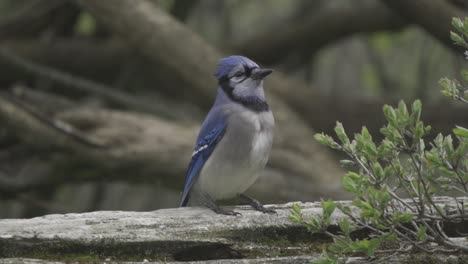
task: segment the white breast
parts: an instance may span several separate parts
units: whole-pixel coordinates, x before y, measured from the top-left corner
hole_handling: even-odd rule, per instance
[[[273,136],[273,126],[274,122],[271,113],[262,113],[250,117],[252,123],[254,124],[255,130],[254,136],[251,142],[252,145],[250,153],[250,158],[253,164],[253,165],[257,165],[263,168],[268,160],[269,154],[271,148]]]
[[[243,109],[243,111],[235,111],[228,117],[230,118],[227,129],[224,136],[209,159],[204,166],[196,183],[194,189],[208,194],[215,199],[225,199],[233,197],[247,190],[255,181],[267,163],[272,144],[273,138],[274,119],[271,112],[267,112],[257,113]]]

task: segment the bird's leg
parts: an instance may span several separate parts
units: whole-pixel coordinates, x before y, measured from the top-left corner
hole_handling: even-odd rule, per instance
[[[214,211],[215,213],[220,214],[236,216],[237,215],[241,215],[241,213],[230,210],[226,210],[218,206],[214,200],[209,195],[205,194],[204,196],[203,203],[204,205]]]
[[[257,200],[249,197],[243,194],[239,194],[239,198],[243,201],[247,203],[254,208],[254,209],[264,213],[273,214],[275,213],[276,215],[276,211],[272,209],[266,208]]]

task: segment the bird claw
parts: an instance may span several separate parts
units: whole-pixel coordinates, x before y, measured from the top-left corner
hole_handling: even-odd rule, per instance
[[[252,207],[256,210],[262,212],[262,213],[273,214],[277,214],[277,213],[274,209],[270,209],[265,207],[257,200],[249,197],[243,194],[239,194],[240,199],[246,202]]]
[[[260,210],[261,212],[269,214],[277,214],[275,215],[279,214],[273,209],[263,207],[264,210]]]
[[[242,215],[241,213],[234,211],[230,210],[226,210],[219,208],[219,209],[215,211],[218,214],[228,215],[233,216]]]
[[[254,209],[263,213],[270,214],[277,214],[277,213],[274,209],[266,208],[263,206],[259,207],[254,207]]]
[[[227,211],[227,215],[230,215],[235,216],[240,215],[241,217],[242,214],[238,212],[234,211]]]

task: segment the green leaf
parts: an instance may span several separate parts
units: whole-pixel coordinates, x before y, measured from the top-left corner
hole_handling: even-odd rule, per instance
[[[463,27],[466,29],[468,29],[468,18],[466,17],[465,16],[464,23]]]
[[[377,218],[381,216],[382,212],[374,208],[369,202],[361,200],[355,200],[351,203],[360,209],[361,211],[360,210],[361,217],[366,218],[368,218],[372,220],[376,220]],[[368,191],[371,192],[370,188]]]
[[[397,126],[397,116],[395,111],[392,107],[388,105],[384,105],[383,110],[385,116],[390,125],[391,125],[395,127]]]
[[[294,223],[304,224],[303,223],[304,219],[303,219],[300,206],[297,204],[293,204],[291,211],[290,210],[290,215],[288,215],[289,220]]]
[[[422,138],[425,134],[425,131],[424,126],[422,121],[417,121],[414,130],[414,135],[415,141],[417,141]]]
[[[468,71],[466,70],[462,70],[461,73],[462,76],[464,81],[468,81]]]
[[[300,223],[301,221],[301,219],[296,216],[297,215],[291,214],[287,216],[289,217],[288,218],[291,222],[296,223]]]
[[[428,126],[425,126],[424,130],[425,128],[425,134],[427,134],[431,131],[432,127],[430,125],[426,125]]]
[[[445,137],[444,142],[444,146],[445,150],[447,153],[448,157],[452,157],[451,156],[454,151],[453,142],[453,140],[451,135],[449,135]]]
[[[452,26],[456,28],[457,30],[462,31],[464,30],[464,24],[460,18],[456,17],[452,18]]]
[[[467,159],[463,157],[468,156],[468,140],[465,140],[463,139],[459,141],[459,144],[455,152],[455,160],[460,160],[462,164],[458,164],[457,169],[460,170],[464,167],[467,169],[464,171],[468,172],[468,166],[463,166],[463,161],[467,161],[466,163],[468,164],[468,159]]]
[[[387,179],[395,176],[396,172],[392,166],[390,165],[389,165],[384,168],[384,179]]]
[[[348,137],[346,134],[343,126],[342,123],[341,123],[337,121],[336,124],[335,129],[334,129],[336,134],[341,142],[344,144],[349,144],[350,142],[349,138]]]
[[[394,232],[388,232],[390,233],[385,233],[380,236],[379,239],[381,241],[396,241],[398,239],[398,235]]]
[[[374,255],[375,251],[380,245],[380,240],[374,238],[369,241],[369,247],[367,251],[367,254],[369,257]]]
[[[341,236],[334,236],[333,239],[334,244],[330,245],[328,248],[330,251],[335,252],[349,253],[353,251],[353,250],[348,243],[353,241],[345,237]]]
[[[434,140],[434,143],[438,149],[444,148],[442,147],[444,138],[442,134],[440,133],[439,133]]]
[[[394,144],[389,140],[387,138],[383,140],[378,148],[378,155],[382,157],[389,155],[395,148]]]
[[[301,207],[297,204],[293,204],[292,209],[294,213],[301,214]]]
[[[460,137],[467,138],[468,138],[468,129],[463,127],[458,126],[457,125],[455,129],[453,129],[453,133],[458,136]]]
[[[351,248],[355,251],[361,252],[365,252],[369,257],[374,255],[376,249],[380,246],[380,241],[377,239],[375,238],[370,240],[366,239],[360,240],[351,242],[350,244]]]
[[[339,223],[340,230],[342,231],[345,236],[349,236],[351,232],[351,224],[349,220],[345,218],[346,219],[342,219]]]
[[[373,164],[373,168],[375,176],[379,181],[384,179],[384,171],[382,167],[379,162],[374,162]]]
[[[322,201],[322,207],[324,216],[326,219],[330,217],[334,211],[336,207],[336,205],[333,200],[330,199],[326,201]]]
[[[371,193],[375,194],[373,196],[374,201],[378,203],[379,204],[379,208],[382,210],[386,209],[386,208],[388,204],[392,199],[389,193],[385,190],[376,190]]]
[[[425,241],[427,237],[427,229],[426,227],[422,225],[418,225],[417,237],[419,241]]]
[[[317,264],[338,264],[338,256],[334,255],[334,254],[332,255],[328,254],[326,250],[324,250],[322,254],[320,259],[314,260],[310,263]]]
[[[355,205],[360,208],[363,209],[373,209],[372,205],[369,202],[360,200],[361,201],[356,201]],[[353,203],[354,205],[354,200]]]
[[[348,215],[350,215],[352,212],[350,207],[342,204],[340,203],[335,204],[337,205],[337,208],[345,214]]]
[[[361,133],[364,139],[370,141],[372,141],[372,137],[368,130],[364,125],[361,130]]]
[[[450,33],[450,37],[455,43],[456,44],[460,46],[464,46],[465,45],[465,41],[463,37],[456,33],[452,31]]]
[[[334,141],[333,138],[323,133],[318,133],[314,135],[314,138],[320,143],[327,146],[332,148],[334,149],[338,149],[340,148],[339,144]]]
[[[358,174],[354,172],[348,172],[342,179],[342,184],[345,189],[346,190],[356,195],[360,195],[362,192],[363,191],[359,188],[359,184],[358,181],[360,180],[361,176]]]
[[[305,225],[307,228],[311,233],[315,233],[319,232],[322,228],[322,224],[321,220],[317,217],[311,217],[309,223],[308,221]]]
[[[461,91],[461,87],[458,81],[454,80],[451,80],[447,78],[442,78],[439,82],[439,83],[443,89],[442,90],[441,92],[446,96],[456,99],[460,96]]]
[[[350,160],[340,160],[340,164],[343,166],[352,166],[356,163],[354,161]]]
[[[400,100],[398,106],[398,115],[397,113],[398,119],[406,121],[409,117],[409,115],[406,104],[405,103],[403,100]]]
[[[420,120],[421,116],[422,108],[422,104],[420,100],[415,100],[412,105],[411,108],[412,115],[411,113],[411,115],[412,123],[415,124]]]
[[[398,219],[400,223],[401,222],[403,223],[405,222],[409,222],[413,220],[413,215],[408,213],[404,213],[404,214],[399,215]]]

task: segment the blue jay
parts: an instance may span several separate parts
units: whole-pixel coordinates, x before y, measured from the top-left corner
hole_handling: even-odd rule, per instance
[[[272,113],[266,101],[263,86],[263,79],[271,73],[272,69],[261,68],[254,62],[246,57],[234,55],[221,59],[218,64],[215,75],[218,81],[217,95],[214,104],[202,124],[187,172],[180,205],[182,207],[189,205],[205,205],[218,214],[235,215],[240,213],[223,209],[216,204],[217,200],[228,199],[238,197],[251,205],[254,209],[267,213],[274,213],[274,210],[265,208],[260,202],[243,194],[254,182],[267,163],[273,140],[274,120]]]

